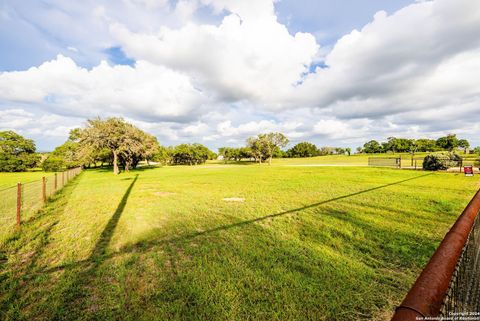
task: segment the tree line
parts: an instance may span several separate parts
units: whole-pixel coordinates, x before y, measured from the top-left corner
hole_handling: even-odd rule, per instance
[[[449,135],[435,139],[437,140],[424,138],[420,139],[413,139],[389,137],[386,142],[379,142],[375,140],[371,140],[367,142],[361,147],[356,148],[358,153],[384,153],[388,152],[397,153],[403,153],[407,152],[413,154],[417,152],[423,152],[452,151],[460,147],[466,155],[469,151],[470,145],[466,139],[458,139],[455,134],[449,134]],[[480,150],[475,149],[475,152],[480,152]]]
[[[113,167],[113,174],[118,174],[121,169],[127,171],[138,166],[140,161],[153,162],[159,162],[164,164],[183,165],[191,165],[202,164],[208,159],[215,159],[217,155],[201,144],[183,144],[173,147],[164,147],[160,145],[156,137],[145,132],[120,118],[109,118],[105,120],[99,118],[88,120],[85,127],[71,130],[67,141],[52,152],[42,156],[36,152],[36,148],[33,140],[27,139],[11,131],[0,132],[0,171],[17,172],[40,166],[46,171],[55,171],[82,166],[87,167],[107,165]]]
[[[120,118],[109,118],[105,119],[95,118],[87,121],[84,127],[71,130],[67,141],[52,152],[44,155],[37,153],[33,140],[27,139],[12,131],[6,131],[0,132],[0,171],[21,171],[40,166],[46,171],[57,171],[80,166],[87,167],[107,165],[112,167],[115,174],[119,173],[121,169],[127,171],[138,166],[140,161],[160,163],[164,165],[197,165],[220,156],[225,162],[247,160],[263,163],[267,162],[271,164],[272,158],[281,157],[290,158],[311,157],[336,154],[338,155],[351,154],[351,148],[333,147],[318,147],[314,144],[309,142],[301,142],[286,150],[289,140],[284,134],[276,132],[260,134],[247,139],[244,147],[225,147],[219,148],[218,155],[203,145],[196,143],[165,147],[160,145],[156,137],[145,132]],[[430,139],[411,139],[390,137],[384,142],[372,140],[357,149],[357,153],[401,153],[408,152],[413,154],[420,152],[452,151],[461,147],[465,153],[469,152],[470,144],[466,139],[458,139],[454,133],[434,140]],[[480,155],[480,147],[476,147],[474,152]]]
[[[272,158],[303,158],[337,154],[338,155],[351,154],[351,148],[333,147],[322,147],[318,148],[315,144],[308,142],[302,142],[298,143],[291,148],[285,151],[280,149],[288,144],[288,139],[282,133],[271,133],[267,134],[262,134],[248,139],[245,147],[223,147],[219,148],[219,154],[225,162],[230,161],[239,161],[247,159],[250,159],[260,163],[269,160],[270,164]]]

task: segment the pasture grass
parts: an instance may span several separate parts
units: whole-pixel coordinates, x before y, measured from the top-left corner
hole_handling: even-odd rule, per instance
[[[87,170],[53,197],[45,208],[6,241],[0,249],[0,318],[6,320],[299,320],[387,320],[395,304],[399,303],[445,234],[479,186],[478,178],[449,173],[435,173],[359,167],[217,166],[179,167],[137,170],[115,176],[108,170]],[[224,198],[243,198],[244,202],[224,202]]]
[[[50,176],[54,173],[48,173],[40,171],[28,171],[26,172],[0,172],[0,190],[1,190],[15,186],[19,182],[23,183],[23,184],[32,182],[33,181],[39,180],[44,176]]]

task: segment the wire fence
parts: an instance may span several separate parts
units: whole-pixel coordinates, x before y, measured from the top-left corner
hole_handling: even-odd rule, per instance
[[[477,215],[467,240],[457,264],[448,289],[441,311],[441,316],[449,317],[462,315],[462,313],[476,312],[480,313],[480,215]]]
[[[1,243],[18,227],[24,222],[32,218],[45,204],[50,196],[54,195],[58,191],[62,189],[67,183],[81,172],[81,167],[76,168],[42,177],[42,179],[23,184],[20,182],[15,186],[0,190],[0,243]]]
[[[393,167],[400,168],[401,166],[401,158],[397,157],[369,157],[368,160],[368,164],[369,166],[382,167]]]

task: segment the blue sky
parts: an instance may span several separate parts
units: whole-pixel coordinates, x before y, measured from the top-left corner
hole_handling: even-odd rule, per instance
[[[305,140],[321,145],[355,147],[372,138],[381,140],[393,135],[407,137],[435,137],[453,132],[478,144],[478,87],[480,46],[476,31],[480,29],[479,6],[470,0],[396,1],[368,0],[363,1],[225,0],[110,0],[73,2],[57,0],[27,1],[1,0],[0,8],[0,130],[11,129],[35,139],[40,149],[49,150],[64,141],[70,129],[82,125],[86,118],[120,116],[153,133],[166,145],[188,142],[200,142],[214,149],[223,145],[241,146],[248,136],[267,131],[283,131],[293,143]]]

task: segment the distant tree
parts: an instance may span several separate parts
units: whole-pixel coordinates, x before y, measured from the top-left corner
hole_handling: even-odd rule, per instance
[[[334,150],[334,148],[326,146],[322,146],[324,147],[320,147],[318,151],[319,156],[322,156],[329,155],[333,154]]]
[[[29,168],[34,168],[40,159],[40,156],[36,152],[36,148],[33,140],[27,139],[12,131],[2,131],[0,134],[0,172],[16,172],[25,171]]]
[[[418,144],[416,140],[414,139],[410,139],[409,142],[409,152],[412,157],[412,161],[413,163],[413,158],[418,150]]]
[[[356,150],[357,154],[362,153],[364,152],[362,147],[357,147]]]
[[[464,150],[464,154],[467,154],[470,146],[469,142],[465,139],[462,139],[458,140],[458,147],[463,148]]]
[[[81,158],[78,143],[70,140],[68,140],[63,144],[55,148],[53,152],[49,154],[47,158],[42,162],[42,168],[46,171],[59,171],[65,168],[71,168],[79,166],[84,165]]]
[[[474,148],[474,153],[478,155],[480,155],[480,146],[478,146]]]
[[[363,149],[364,152],[367,153],[379,153],[383,151],[382,146],[376,140],[372,140],[364,144]]]
[[[239,161],[240,161],[245,158],[250,158],[250,151],[245,147],[238,148],[226,147],[221,147],[223,148],[219,148],[219,156],[220,154],[225,162],[225,163],[230,160]]]
[[[281,148],[286,147],[289,142],[288,138],[283,134],[281,133],[275,133],[271,132],[273,133],[264,134],[260,134],[259,137],[262,140],[264,140],[264,142],[266,150],[266,155],[264,156],[267,156],[269,160],[269,164],[271,165],[273,155]]]
[[[432,139],[431,139],[421,138],[423,139],[418,139],[417,138],[416,143],[418,147],[418,152],[432,152],[440,150],[438,149],[440,148],[436,145],[436,141]]]
[[[338,147],[334,148],[334,150],[335,154],[340,155],[344,155],[345,153],[345,149],[341,147]]]
[[[452,151],[457,147],[459,146],[459,142],[455,134],[450,134],[444,137],[440,137],[436,142],[436,145],[442,149],[450,151]]]
[[[390,151],[394,153],[401,152],[408,152],[411,150],[412,140],[410,139],[403,138],[389,137],[387,142],[382,144],[384,152]]]
[[[91,152],[107,149],[112,157],[113,170],[114,174],[119,174],[119,162],[123,165],[126,171],[137,166],[138,162],[143,159],[150,159],[157,153],[159,146],[156,138],[144,132],[133,125],[126,122],[121,118],[109,118],[105,120],[98,118],[89,120],[88,119],[86,128],[77,133],[73,133],[74,138],[78,135],[81,149],[91,156]]]
[[[247,139],[247,147],[251,152],[252,157],[260,164],[266,159],[267,151],[266,144],[265,140],[263,140],[258,137],[251,137]]]
[[[157,151],[152,157],[152,161],[157,162],[163,165],[165,165],[170,164],[173,153],[174,148],[172,147],[167,147],[159,146],[158,150]]]
[[[349,147],[345,148],[345,150],[348,156],[352,155],[351,154],[351,149],[352,148]]]
[[[57,172],[61,171],[66,167],[65,163],[63,159],[57,156],[51,155],[49,155],[41,164],[43,171],[48,172]]]
[[[288,157],[300,157],[298,158],[311,157],[318,156],[318,151],[317,147],[313,144],[308,142],[300,142],[288,150],[287,153]]]
[[[265,134],[260,134],[256,137],[249,138],[247,141],[247,144],[256,160],[257,160],[261,163],[262,160],[268,159],[270,166],[273,156],[279,153],[279,149],[286,146],[289,142],[288,138],[281,133],[272,133]]]
[[[196,165],[205,163],[207,159],[212,158],[214,154],[206,147],[200,144],[197,143],[193,144],[182,144],[175,147],[172,152],[171,159],[171,163],[174,165]]]

